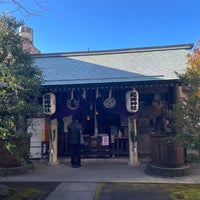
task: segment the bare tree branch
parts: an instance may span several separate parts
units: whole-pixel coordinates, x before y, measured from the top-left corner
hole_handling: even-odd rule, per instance
[[[18,0],[0,0],[0,4],[11,4],[15,7],[12,8],[14,9],[9,12],[14,13],[19,11],[22,15],[28,16],[33,15],[39,15],[46,11],[46,9],[40,4],[42,3],[38,1],[40,0],[29,0],[29,3],[27,3],[27,1],[26,0],[22,1]],[[33,9],[38,9],[36,10]],[[26,5],[28,4],[28,6]]]

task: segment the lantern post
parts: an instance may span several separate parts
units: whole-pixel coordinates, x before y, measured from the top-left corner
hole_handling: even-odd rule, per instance
[[[48,121],[49,131],[49,164],[52,165],[56,165],[58,164],[57,155],[57,119],[55,119],[51,120],[51,115],[55,113],[56,109],[56,98],[55,94],[51,93],[47,93],[43,95],[43,105],[44,113],[46,116]]]
[[[129,142],[129,160],[128,164],[133,165],[138,164],[138,160],[137,143],[137,126],[135,117],[135,113],[138,111],[139,107],[139,96],[138,92],[134,89],[133,90],[127,91],[126,94],[126,107],[127,111],[131,113],[131,114],[128,118],[128,124]]]

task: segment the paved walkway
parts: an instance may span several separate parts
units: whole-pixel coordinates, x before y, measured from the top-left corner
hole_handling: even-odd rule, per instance
[[[22,175],[10,176],[4,177],[0,177],[0,182],[62,182],[47,198],[47,200],[61,199],[80,200],[80,196],[82,200],[92,200],[99,182],[121,182],[144,183],[200,183],[200,165],[196,164],[192,165],[191,166],[190,174],[186,176],[182,177],[159,177],[148,175],[145,171],[148,163],[142,163],[142,162],[138,165],[128,165],[128,160],[124,159],[114,159],[92,160],[86,159],[88,160],[82,160],[82,168],[71,168],[69,160],[64,160],[61,164],[52,166],[47,164],[43,161],[34,161],[35,168],[32,172]]]

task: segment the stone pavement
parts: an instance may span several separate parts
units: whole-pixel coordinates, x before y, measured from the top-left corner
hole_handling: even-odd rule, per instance
[[[34,162],[35,169],[33,171],[23,175],[19,175],[3,177],[0,177],[0,182],[62,182],[47,198],[47,200],[61,199],[80,200],[78,199],[87,200],[92,200],[99,182],[120,182],[143,183],[196,183],[200,183],[200,164],[195,164],[191,165],[191,169],[189,175],[181,177],[160,177],[149,175],[145,172],[147,167],[147,163],[143,162],[137,165],[128,165],[128,159],[112,159],[82,159],[82,167],[78,168],[71,168],[69,160],[62,160],[59,165],[47,165],[44,161],[40,160]]]

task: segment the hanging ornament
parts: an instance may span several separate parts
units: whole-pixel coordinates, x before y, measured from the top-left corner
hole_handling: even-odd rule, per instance
[[[113,97],[112,96],[112,88],[110,88],[109,93],[109,98]]]
[[[79,108],[80,104],[79,100],[75,99],[74,96],[74,89],[71,90],[70,99],[67,100],[67,108],[71,110],[75,110]]]
[[[94,110],[93,109],[93,104],[94,103],[90,102],[90,111]]]
[[[96,88],[96,99],[98,99],[101,95],[99,92],[99,88]]]
[[[109,96],[103,103],[104,107],[108,108],[112,108],[116,105],[116,101],[115,98],[112,97],[112,87],[109,91]]]
[[[86,99],[86,92],[85,88],[83,89],[82,98],[85,99]]]
[[[67,108],[71,110],[75,110],[79,108],[80,104],[80,102],[78,100],[74,99],[73,100],[69,99],[67,101]]]
[[[73,100],[74,98],[74,89],[71,90],[70,100]]]

